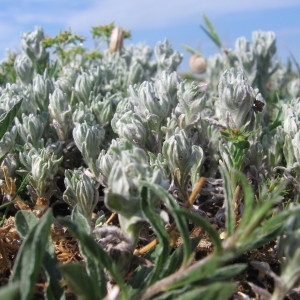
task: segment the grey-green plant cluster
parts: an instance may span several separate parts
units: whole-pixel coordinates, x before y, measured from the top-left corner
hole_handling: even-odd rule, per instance
[[[66,299],[68,290],[61,285],[62,279],[79,299],[226,299],[233,295],[244,297],[237,289],[236,276],[248,267],[244,263],[233,263],[239,256],[272,242],[276,244],[273,249],[281,271],[276,275],[266,262],[252,261],[252,266],[274,281],[273,291],[267,290],[249,282],[253,294],[270,299],[282,299],[299,286],[300,231],[300,81],[299,74],[290,63],[286,65],[276,60],[276,38],[273,32],[254,31],[251,42],[242,37],[236,40],[234,49],[225,49],[209,21],[205,18],[207,34],[220,46],[220,52],[206,60],[206,72],[191,78],[176,72],[184,55],[173,49],[168,41],[158,42],[154,49],[142,44],[126,46],[113,52],[108,49],[97,49],[93,52],[83,48],[80,37],[61,34],[53,43],[50,50],[41,27],[21,36],[22,53],[8,52],[6,60],[0,64],[0,109],[1,205],[2,227],[10,214],[15,213],[15,223],[19,236],[13,241],[20,246],[8,283],[0,289],[0,299],[32,299],[38,279],[42,276],[45,280],[44,298],[49,299]],[[51,237],[55,231],[62,228],[71,233],[78,243],[82,261],[62,264],[58,259]],[[195,259],[194,254],[200,241],[205,236],[212,244],[212,250],[203,258]],[[156,246],[142,256],[138,249],[152,238],[157,240]],[[175,249],[171,244],[173,228],[183,242]],[[205,184],[196,196],[190,196],[199,184],[199,178],[205,179]],[[201,228],[204,235],[189,237],[192,227]],[[2,239],[0,243],[0,256],[3,261],[7,259]],[[59,215],[55,208],[63,204],[67,213]],[[117,214],[117,220],[106,222],[110,212]]]

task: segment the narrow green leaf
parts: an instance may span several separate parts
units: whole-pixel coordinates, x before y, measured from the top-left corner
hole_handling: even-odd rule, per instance
[[[80,300],[99,299],[103,299],[105,295],[102,295],[98,283],[96,279],[88,275],[83,265],[78,263],[68,263],[70,264],[61,265],[60,268],[64,278],[68,283],[70,285],[71,289],[76,295],[76,299]]]
[[[184,255],[183,245],[180,245],[180,246],[176,248],[168,260],[165,262],[163,271],[162,272],[162,277],[164,277],[168,276],[172,274],[180,268],[182,264]],[[199,243],[201,239],[201,236],[197,236],[199,237],[192,238],[191,241],[192,251],[194,251],[194,250]]]
[[[183,44],[180,46],[189,53],[191,54],[195,54],[201,56],[202,56],[201,52],[197,50],[196,50],[193,48],[187,45]]]
[[[22,238],[25,238],[32,229],[39,221],[39,220],[32,212],[23,210],[21,210],[16,213],[15,218],[16,228],[18,232]]]
[[[50,227],[52,222],[52,212],[50,208],[45,214],[39,221],[30,231],[20,248],[14,266],[12,275],[10,279],[10,283],[20,282],[20,288],[22,292],[21,299],[32,299],[33,294],[35,285],[42,263],[44,257],[46,244],[47,244],[50,231]]]
[[[179,209],[175,210],[178,215],[182,215],[186,218],[190,220],[195,224],[199,226],[205,230],[209,235],[213,242],[215,247],[215,251],[218,253],[221,253],[222,249],[221,241],[218,233],[211,225],[207,220],[192,211],[185,209],[181,208],[183,209]]]
[[[154,193],[163,201],[174,218],[175,222],[183,240],[184,254],[184,259],[183,264],[187,263],[190,257],[191,253],[191,247],[190,243],[188,226],[187,221],[185,218],[180,215],[177,215],[175,211],[178,207],[178,206],[172,196],[162,187],[161,186],[146,182],[147,181],[141,181],[140,184],[145,187],[152,191]]]
[[[146,287],[148,284],[149,278],[151,278],[151,272],[153,271],[153,267],[143,266],[142,267],[138,267],[134,272],[132,276],[127,283],[127,289],[129,293],[129,295],[128,295],[130,299],[136,294]]]
[[[151,274],[151,279],[149,284],[153,284],[160,277],[162,269],[163,269],[164,263],[168,258],[170,250],[169,242],[169,238],[167,232],[165,228],[162,220],[155,212],[153,207],[150,202],[149,197],[150,193],[148,193],[146,188],[143,188],[141,192],[142,198],[141,204],[141,208],[146,219],[152,227],[159,241],[159,245],[157,246],[160,250],[160,255],[158,255],[155,264],[155,266]]]
[[[45,292],[46,299],[51,300],[61,299],[64,292],[58,281],[61,280],[61,275],[57,267],[58,266],[58,262],[56,257],[55,252],[50,235],[49,234],[47,244],[45,248],[45,252],[42,265],[44,269],[47,280],[47,286]],[[40,220],[31,212],[27,211],[22,211],[18,211],[15,217],[16,223],[16,227],[18,232],[22,238],[26,238],[29,233]]]
[[[235,173],[235,178],[236,176],[238,182],[242,185],[243,192],[244,208],[243,213],[239,227],[241,229],[247,226],[253,215],[254,199],[254,195],[253,190],[244,174],[238,171],[234,170],[231,172]]]
[[[73,235],[75,236],[79,243],[86,256],[88,256],[97,264],[108,271],[112,277],[118,284],[125,295],[126,293],[124,286],[124,281],[120,274],[121,274],[117,267],[112,260],[108,255],[96,242],[96,241],[76,224],[68,219],[59,218],[59,222],[64,226],[68,228]]]
[[[43,268],[45,272],[46,278],[45,300],[55,300],[59,299],[61,300],[65,299],[64,292],[64,290],[60,283],[60,282],[62,278],[59,268],[59,264],[55,254],[53,245],[51,243],[48,248],[44,256],[43,263]],[[51,250],[48,249],[50,248]]]
[[[197,282],[201,280],[204,280],[205,278],[214,274],[219,264],[216,258],[217,257],[209,257],[211,258],[206,260],[196,268],[188,268],[188,272],[184,270],[182,271],[178,271],[177,274],[176,279],[171,283],[166,286],[165,289],[168,290],[176,289],[192,283]]]
[[[100,286],[102,290],[101,292],[103,296],[107,293],[106,288],[106,281],[104,271],[101,265],[94,260],[86,249],[85,245],[80,241],[79,242],[79,248],[82,255],[85,259],[86,263],[86,269],[88,274],[93,278],[97,279],[100,284]],[[72,222],[78,226],[78,228],[88,235],[92,234],[91,233],[91,227],[88,222],[86,218],[84,216],[80,211],[79,205],[75,205],[72,212],[71,218]]]
[[[203,280],[205,283],[209,283],[219,281],[231,280],[235,276],[241,273],[247,266],[246,264],[238,263],[230,265],[226,266],[217,268],[214,273],[210,275],[203,279]],[[221,256],[220,259],[222,263],[223,258]]]
[[[0,116],[0,140],[1,140],[3,136],[9,128],[13,121],[13,120],[17,113],[22,103],[23,99],[20,99],[9,111],[4,114]]]
[[[88,234],[92,233],[91,232],[91,227],[87,220],[84,216],[80,211],[78,204],[76,204],[73,209],[72,211],[71,220],[75,223]]]
[[[235,283],[225,282],[217,282],[201,287],[196,287],[180,295],[181,299],[190,300],[201,299],[220,300],[229,299],[236,290],[236,285]]]
[[[228,172],[225,168],[225,167],[221,166],[220,169],[221,174],[223,179],[224,191],[224,196],[225,212],[226,220],[225,222],[227,237],[231,236],[234,232],[235,224],[234,216],[233,195],[232,185],[229,173]]]
[[[262,222],[266,222],[274,213],[273,207],[280,202],[283,198],[282,194],[286,185],[286,182],[282,181],[277,187],[268,192],[265,186],[259,196],[259,201],[252,213],[252,215],[247,224],[240,229],[238,228],[237,234],[239,242],[242,242],[248,239],[258,239],[257,232],[254,236],[253,232],[258,230],[256,228],[261,228],[260,226]]]
[[[19,282],[15,282],[13,283],[9,283],[9,284],[5,286],[0,288],[0,299],[7,300],[17,300],[21,299],[20,283]]]
[[[202,26],[200,26],[203,30],[208,36],[208,37],[212,39],[212,40],[217,46],[217,47],[221,49],[223,47],[222,44],[222,43],[219,37],[212,24],[205,14],[203,14],[202,17],[205,23],[206,27]]]

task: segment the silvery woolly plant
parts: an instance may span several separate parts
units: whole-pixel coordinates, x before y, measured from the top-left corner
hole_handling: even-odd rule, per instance
[[[114,259],[119,262],[117,264],[123,266],[123,276],[129,270],[132,255],[137,243],[140,232],[145,222],[145,218],[141,206],[141,201],[146,201],[142,199],[140,184],[145,181],[152,185],[158,185],[166,187],[167,182],[159,168],[151,168],[149,165],[149,159],[146,152],[142,149],[125,140],[125,141],[120,140],[121,144],[125,149],[121,151],[120,148],[115,147],[114,162],[111,161],[111,167],[108,175],[107,173],[107,187],[105,191],[105,204],[111,210],[118,213],[118,218],[121,231],[111,228],[96,228],[94,232],[101,245],[105,250],[112,241],[104,239],[108,231],[114,239],[118,238],[123,244],[122,248],[118,246],[115,249]],[[154,193],[149,193],[149,198],[153,207],[159,210],[161,200]],[[104,169],[105,160],[101,160],[100,168]],[[124,249],[127,255],[124,256]]]
[[[49,104],[49,98],[50,94],[52,94],[54,90],[54,85],[53,81],[49,76],[46,70],[43,75],[37,74],[33,79],[32,85],[33,97],[36,104],[40,111],[44,111],[48,109],[47,108]]]
[[[190,179],[193,186],[197,181],[199,177],[200,170],[204,157],[203,151],[201,147],[196,145],[192,145],[187,133],[184,129],[176,128],[174,135],[164,141],[162,148],[162,154],[166,162],[167,167],[172,177],[172,188],[177,191],[178,197],[182,202],[186,202],[188,198],[188,190]],[[173,191],[174,196],[177,193]]]
[[[205,92],[201,90],[201,86],[195,82],[189,83],[183,82],[179,84],[177,94],[178,100],[178,104],[175,110],[176,114],[181,114],[179,115],[180,121],[180,128],[184,128],[192,127],[198,124],[202,115],[203,117],[203,111],[206,105],[206,96]]]
[[[105,132],[104,129],[97,124],[77,123],[73,130],[73,135],[74,141],[77,147],[80,151],[85,161],[96,178],[99,176],[98,170],[96,167],[96,160],[100,154],[101,148],[101,144],[104,139]]]
[[[80,213],[85,217],[87,221],[91,224],[93,210],[99,201],[99,194],[97,189],[97,185],[98,185],[96,181],[92,179],[81,170],[65,170],[65,177],[64,181],[66,189],[63,194],[63,198],[66,203],[68,203],[73,209],[76,205],[78,208]]]
[[[45,67],[48,61],[49,54],[48,53],[45,48],[43,44],[43,40],[45,36],[44,33],[43,29],[41,27],[37,26],[35,30],[31,32],[21,34],[21,41],[22,49],[31,60],[33,64],[40,65]]]
[[[248,129],[253,129],[255,124],[255,106],[257,102],[263,106],[259,109],[263,108],[264,103],[262,98],[247,82],[242,70],[235,69],[231,69],[225,71],[222,75],[219,82],[218,88],[219,96],[219,100],[217,104],[217,109],[216,111],[220,121],[227,125],[225,127],[235,128],[239,129],[247,126]],[[259,97],[259,100],[256,99]]]
[[[299,117],[300,107],[300,98],[290,100],[292,101],[288,104],[282,104],[283,112],[283,128],[284,138],[283,149],[283,153],[286,163],[286,167],[281,168],[279,165],[278,169],[283,169],[287,177],[291,180],[299,194],[300,188],[300,157],[299,153],[300,137],[300,121]],[[299,198],[298,194],[295,198]]]
[[[34,32],[22,35],[23,52],[15,61],[16,82],[0,87],[0,118],[23,98],[15,118],[1,137],[0,152],[4,157],[0,165],[6,167],[9,176],[21,176],[28,174],[29,181],[27,197],[34,201],[42,198],[63,199],[72,209],[71,221],[64,217],[59,220],[77,239],[86,264],[66,264],[58,268],[69,281],[82,288],[83,277],[91,288],[83,289],[89,299],[102,299],[108,296],[105,273],[114,283],[118,294],[125,299],[148,299],[152,297],[193,297],[193,293],[219,295],[219,291],[229,286],[228,299],[236,288],[229,281],[246,266],[230,266],[228,262],[268,241],[275,241],[282,232],[283,278],[286,292],[295,281],[297,269],[291,267],[299,256],[294,242],[299,240],[297,218],[283,226],[288,216],[299,211],[299,206],[287,207],[289,202],[299,201],[299,150],[300,146],[299,121],[299,82],[296,74],[288,70],[278,69],[274,59],[276,36],[271,32],[255,32],[251,42],[243,38],[238,39],[233,50],[225,49],[220,42],[218,46],[223,52],[208,60],[207,73],[194,78],[194,82],[184,80],[176,70],[183,57],[166,41],[158,43],[154,50],[144,45],[106,49],[93,57],[82,47],[71,47],[66,43],[53,45],[58,56],[50,61],[46,51],[43,31],[38,27]],[[40,240],[38,234],[52,223],[51,210],[44,219],[31,218],[38,224],[27,233],[22,232],[22,217],[30,215],[22,211],[15,218],[24,239],[12,281],[19,288],[19,274],[25,285],[35,286],[31,271],[37,276],[41,265],[48,272],[47,260],[42,261],[45,247],[37,246]],[[131,263],[143,228],[148,228],[148,221],[159,243],[148,256],[151,266],[140,266],[133,271]],[[192,260],[192,248],[198,244],[200,238],[190,239],[189,224],[207,231],[214,244],[214,251],[198,261]],[[195,201],[195,205],[184,209],[200,176],[210,177]],[[168,223],[179,230],[183,241],[182,246],[171,251]],[[26,251],[40,251],[31,266],[35,263],[34,271],[20,268]],[[204,207],[212,203],[213,207],[204,218],[195,213],[197,205]],[[106,213],[117,212],[118,226],[106,223]],[[70,144],[76,145],[76,167],[66,160],[71,157]],[[219,234],[209,223],[217,224],[226,236],[222,241]],[[290,84],[280,84],[281,79],[295,78]],[[56,291],[51,280],[47,278],[47,288]],[[281,89],[277,97],[270,93],[272,89]],[[287,189],[280,176],[291,183]],[[105,214],[97,209],[105,204]],[[47,250],[51,257],[55,258],[53,249]],[[96,222],[93,213],[102,216]],[[104,190],[104,201],[99,195]],[[79,280],[74,274],[83,275]],[[56,178],[60,184],[55,186]]]
[[[29,57],[23,54],[21,54],[17,56],[15,61],[14,66],[16,73],[21,82],[25,85],[27,85],[32,82],[33,77],[34,73],[34,67],[32,62]]]
[[[31,186],[30,190],[34,199],[41,198],[45,198],[49,200],[54,192],[54,178],[62,161],[62,157],[60,154],[59,145],[50,145],[36,149],[33,145],[27,144],[26,149],[29,149],[19,153],[19,158],[22,165],[29,174],[29,181]]]
[[[49,96],[49,103],[48,108],[52,121],[52,125],[56,132],[60,140],[65,141],[69,138],[70,133],[73,127],[71,107],[67,100],[67,96],[60,88],[56,88]]]
[[[25,143],[29,143],[36,147],[41,147],[42,144],[43,146],[43,141],[42,137],[43,137],[44,130],[48,122],[48,114],[45,112],[38,114],[30,114],[28,115],[22,114],[20,122],[17,117],[15,120],[17,129],[20,136],[24,142]]]

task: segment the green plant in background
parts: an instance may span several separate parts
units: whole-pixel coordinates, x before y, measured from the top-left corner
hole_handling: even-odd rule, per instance
[[[84,38],[69,31],[60,32],[55,38],[46,37],[41,28],[21,36],[23,52],[9,58],[0,68],[0,142],[1,164],[0,180],[1,196],[0,210],[6,209],[1,221],[0,239],[0,256],[7,263],[11,257],[16,257],[9,283],[0,289],[0,299],[31,299],[36,292],[35,286],[39,277],[45,284],[44,295],[45,299],[65,299],[71,291],[62,287],[63,282],[80,299],[185,299],[206,298],[223,299],[239,295],[236,276],[248,271],[247,263],[234,263],[240,257],[271,243],[276,244],[272,249],[282,269],[277,275],[266,262],[249,261],[253,267],[274,279],[274,290],[264,291],[253,283],[249,283],[257,297],[265,295],[272,299],[282,299],[299,284],[298,251],[300,171],[299,79],[293,69],[275,61],[276,39],[272,32],[253,32],[252,42],[239,37],[233,50],[226,49],[208,18],[204,16],[204,30],[221,51],[216,55],[207,59],[189,46],[184,48],[194,56],[194,63],[203,63],[189,81],[176,72],[183,56],[173,49],[167,40],[157,43],[154,49],[143,45],[124,46],[123,40],[130,37],[130,33],[112,24],[92,28],[92,36],[100,42],[92,52],[82,46]],[[8,211],[12,216],[19,235],[12,235],[11,243],[22,246],[10,257],[5,249],[8,237],[2,238],[3,231],[7,234]],[[72,257],[68,262],[60,260],[73,248],[63,249],[66,240],[78,245],[77,258]],[[212,245],[198,257],[201,241]],[[191,229],[202,231],[197,236],[191,237]],[[67,207],[58,218],[60,205]],[[103,40],[107,45],[105,50],[100,47]],[[17,204],[17,210],[10,204]]]

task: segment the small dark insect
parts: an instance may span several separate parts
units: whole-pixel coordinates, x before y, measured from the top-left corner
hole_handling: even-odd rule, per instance
[[[254,100],[254,103],[252,107],[254,111],[254,112],[258,113],[256,112],[262,112],[263,108],[265,104],[265,103],[262,102],[258,100]]]
[[[158,102],[161,100],[157,97],[154,97],[154,99],[157,103]]]

